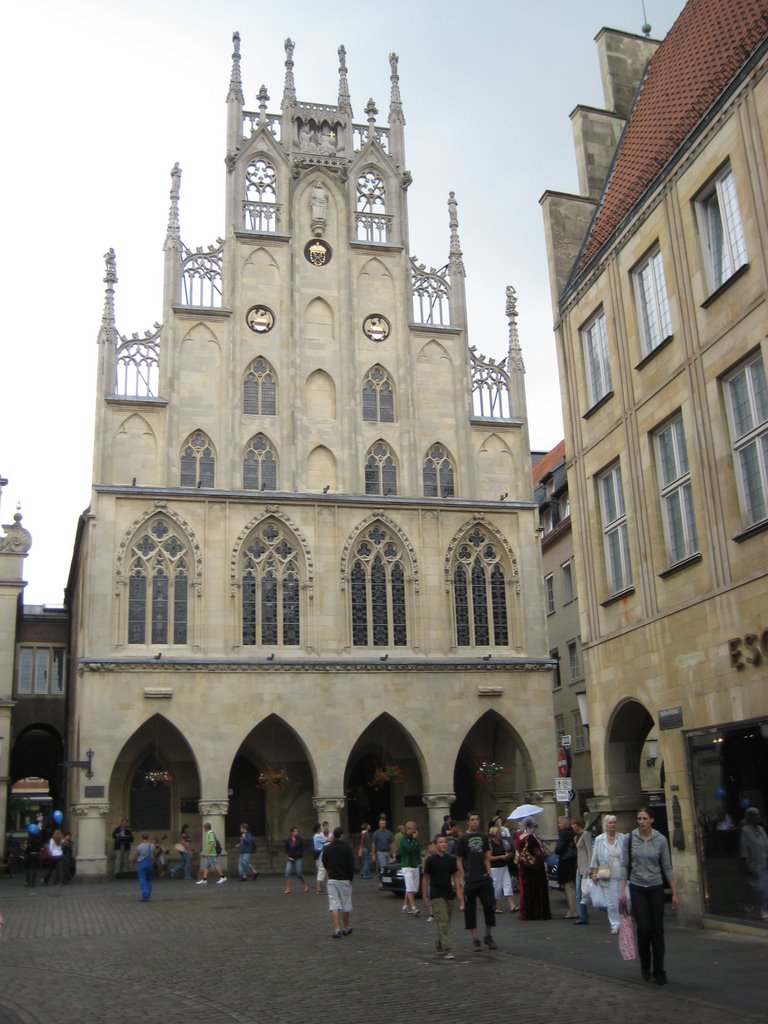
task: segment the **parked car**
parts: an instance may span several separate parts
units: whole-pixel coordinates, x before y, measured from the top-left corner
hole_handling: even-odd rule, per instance
[[[405,884],[402,869],[402,865],[397,861],[390,861],[379,873],[380,884],[388,891],[394,895],[402,897],[405,893]],[[420,887],[421,885],[421,869],[420,871]]]

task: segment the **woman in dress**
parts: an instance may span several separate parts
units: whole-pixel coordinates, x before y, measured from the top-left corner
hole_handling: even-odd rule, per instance
[[[673,875],[669,847],[665,837],[652,828],[653,819],[648,808],[642,807],[637,813],[637,828],[630,834],[624,847],[620,886],[620,902],[627,906],[627,888],[637,929],[637,945],[643,979],[665,986],[667,979],[664,968],[665,948],[663,923],[664,919],[664,897],[665,879],[672,890],[672,909],[677,911],[679,904],[676,882]]]
[[[576,891],[576,903],[578,919],[574,924],[579,925],[588,924],[587,905],[582,900],[582,887],[583,881],[588,875],[592,852],[591,834],[584,829],[584,818],[577,816],[572,819],[571,826],[575,835],[575,844],[577,856]]]
[[[626,836],[617,833],[617,818],[613,815],[605,815],[603,819],[604,832],[597,837],[593,846],[589,870],[589,875],[593,886],[600,886],[603,901],[606,905],[611,934],[618,934],[620,921],[619,906],[619,897],[621,866],[623,862],[623,852]]]
[[[298,827],[292,827],[285,843],[286,860],[285,873],[285,894],[290,894],[292,877],[295,875],[298,881],[303,885],[305,894],[309,892],[309,887],[304,878],[303,871],[304,842],[300,835]]]
[[[508,900],[510,913],[518,911],[514,899],[512,881],[508,868],[513,856],[510,840],[503,835],[500,826],[494,825],[489,831],[491,868],[496,904],[496,913],[502,913],[501,904],[505,896]]]
[[[515,837],[515,858],[518,868],[520,911],[520,920],[551,919],[548,884],[546,873],[546,851],[536,834],[537,824],[529,818],[524,827]]]

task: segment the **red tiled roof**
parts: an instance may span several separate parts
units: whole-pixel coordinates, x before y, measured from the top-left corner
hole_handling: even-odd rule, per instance
[[[534,486],[540,482],[545,476],[549,475],[552,471],[565,457],[565,441],[563,440],[557,444],[554,448],[543,456],[532,468],[532,481]]]
[[[603,247],[662,169],[682,145],[731,81],[768,34],[768,0],[690,0],[653,56],[619,146],[612,170],[575,269],[577,275]]]

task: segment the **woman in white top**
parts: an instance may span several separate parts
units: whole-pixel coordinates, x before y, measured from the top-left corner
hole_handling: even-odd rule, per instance
[[[63,870],[64,866],[63,835],[59,829],[55,829],[49,841],[48,848],[49,866],[44,880],[44,884],[48,884],[52,873],[55,874],[55,884],[62,887],[64,879],[64,874]]]
[[[603,817],[604,832],[597,837],[593,846],[589,874],[592,884],[601,886],[605,900],[611,934],[618,934],[620,921],[619,908],[619,878],[626,836],[617,833],[617,818],[613,815],[607,815]]]

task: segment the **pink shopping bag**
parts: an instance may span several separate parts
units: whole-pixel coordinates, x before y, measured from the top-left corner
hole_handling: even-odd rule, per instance
[[[619,937],[619,948],[622,958],[626,961],[634,960],[637,956],[637,952],[631,916],[622,913],[620,920]]]

